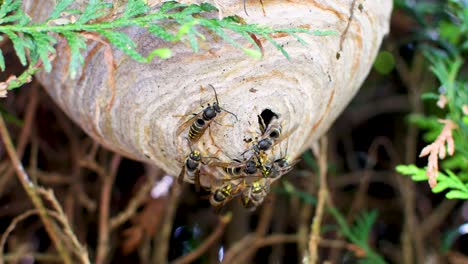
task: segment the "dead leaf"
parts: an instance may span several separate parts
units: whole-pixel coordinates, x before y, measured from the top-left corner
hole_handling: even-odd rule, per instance
[[[431,144],[423,148],[423,149],[418,157],[423,157],[429,155],[428,160],[428,165],[426,170],[426,174],[431,188],[434,188],[437,184],[436,179],[439,171],[438,164],[438,160],[441,159],[441,160],[445,158],[447,153],[451,156],[453,155],[455,150],[455,146],[452,134],[452,131],[458,127],[453,121],[449,120],[442,120],[442,119],[438,121],[444,124],[444,126],[441,132],[435,141]],[[447,148],[444,146],[447,145]]]

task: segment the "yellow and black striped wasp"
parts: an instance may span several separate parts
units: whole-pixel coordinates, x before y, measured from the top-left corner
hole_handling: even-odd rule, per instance
[[[204,164],[202,159],[208,159],[212,158],[217,159],[216,157],[202,157],[200,151],[196,150],[193,150],[191,146],[189,140],[190,154],[185,158],[184,164],[180,173],[178,179],[179,184],[182,184],[185,177],[189,183],[195,184],[196,192],[200,191],[200,172],[201,164]]]
[[[270,190],[270,184],[267,178],[263,177],[262,177],[257,180],[249,184],[243,191],[241,195],[241,199],[242,205],[246,208],[255,208],[259,206],[264,200],[268,194]]]
[[[270,170],[268,172],[267,177],[274,180],[289,172],[294,168],[292,167],[300,161],[296,160],[292,161],[290,157],[286,155],[281,158],[276,160],[272,162]]]
[[[265,152],[269,150],[274,146],[278,144],[283,140],[287,138],[297,129],[297,125],[290,129],[287,133],[283,133],[283,125],[276,116],[269,124],[262,129],[262,124],[261,127],[262,133],[260,138],[256,138],[252,144],[252,148],[247,149],[242,155],[252,150],[256,155],[262,156]]]
[[[241,161],[236,159],[230,162],[214,162],[210,164],[210,166],[222,168],[224,172],[228,173],[227,174],[234,177],[234,179],[237,178],[243,177],[245,176],[254,175],[259,172],[260,165],[259,160],[256,156],[253,156],[244,162]],[[232,177],[230,178],[233,179]]]
[[[234,187],[232,183],[230,182],[226,182],[220,187],[213,190],[209,200],[212,206],[219,208],[223,206],[224,204],[230,200],[233,193],[233,189]]]
[[[215,96],[215,101],[212,105],[208,103],[208,106],[188,120],[183,123],[183,124],[179,126],[176,132],[176,136],[179,136],[186,128],[190,126],[189,130],[188,135],[189,140],[193,143],[197,142],[204,133],[209,126],[214,120],[218,114],[219,114],[223,111],[228,113],[234,116],[238,120],[237,116],[233,113],[221,107],[219,104],[217,93],[215,88],[210,84],[209,86],[213,89]]]

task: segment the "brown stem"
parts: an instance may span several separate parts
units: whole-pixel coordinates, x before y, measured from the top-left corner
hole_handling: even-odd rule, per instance
[[[121,156],[115,153],[111,162],[111,167],[109,173],[104,176],[103,181],[103,185],[101,193],[99,211],[99,221],[98,238],[97,251],[95,261],[98,264],[102,264],[106,262],[106,258],[110,247],[109,244],[109,240],[110,232],[109,228],[110,208],[110,203],[112,191],[112,186],[114,182],[117,171],[119,165],[121,160]]]
[[[36,187],[30,179],[21,163],[18,158],[15,151],[14,147],[4,121],[3,116],[0,115],[0,133],[4,142],[7,151],[16,172],[19,180],[35,207],[39,210],[39,214],[42,221],[45,229],[49,235],[56,248],[63,260],[65,264],[72,263],[71,257],[59,237],[58,230],[54,223],[50,219],[47,212],[42,200],[39,196],[36,191]]]
[[[38,214],[38,210],[37,209],[33,209],[25,212],[15,217],[7,228],[2,235],[0,239],[0,264],[3,264],[6,259],[4,256],[3,252],[5,244],[9,235],[14,229],[18,223],[29,217],[33,215]]]
[[[210,248],[221,236],[224,232],[226,226],[230,221],[232,216],[233,215],[229,214],[221,217],[220,218],[219,222],[216,228],[210,236],[204,240],[203,244],[201,244],[198,248],[191,252],[185,255],[180,257],[173,262],[173,264],[186,264],[191,263],[194,261]]]
[[[406,177],[398,176],[398,179],[402,188],[402,200],[404,209],[405,221],[401,238],[402,239],[403,263],[424,263],[424,246],[421,234],[418,230],[418,221],[414,211],[416,201],[415,198],[414,183]],[[425,69],[425,61],[422,53],[418,53],[415,58],[413,63],[413,67],[410,71],[400,56],[396,55],[396,68],[408,90],[408,94],[412,112],[417,114],[423,112],[423,107],[420,100],[421,88],[424,87],[428,80],[424,75]],[[411,164],[415,162],[416,154],[418,130],[417,126],[410,126],[405,140],[405,151],[406,155],[404,160],[406,164]],[[416,261],[414,254],[416,252]]]
[[[110,219],[110,228],[112,231],[130,219],[135,214],[137,210],[148,198],[148,194],[153,186],[155,181],[156,175],[151,175],[143,185],[138,191],[132,198],[125,209],[115,216]]]
[[[31,86],[31,90],[30,99],[26,109],[26,112],[23,126],[18,140],[18,144],[16,149],[16,153],[17,157],[22,157],[25,149],[29,140],[33,125],[39,96],[37,92],[39,86],[38,82],[34,82]],[[0,194],[4,193],[4,191],[7,186],[10,179],[15,171],[15,169],[10,167],[3,175],[0,179]]]
[[[172,188],[167,201],[167,205],[165,210],[164,219],[162,223],[162,228],[160,232],[156,234],[155,241],[153,251],[153,263],[166,263],[169,245],[169,241],[173,224],[173,219],[175,215],[176,210],[179,196],[180,188],[180,184],[173,184]]]
[[[66,240],[67,244],[71,241],[73,252],[74,250],[75,255],[79,258],[81,263],[89,264],[89,257],[86,248],[82,246],[71,228],[71,226],[68,219],[56,198],[52,190],[45,190],[39,187],[38,193],[42,195],[51,205],[54,211],[53,215],[57,221],[61,224],[63,232],[66,236]]]
[[[328,189],[326,181],[327,169],[327,140],[326,136],[323,136],[320,141],[320,153],[315,153],[318,160],[319,172],[320,184],[319,182],[318,200],[314,218],[311,225],[311,231],[309,241],[309,263],[316,263],[318,259],[318,246],[320,239],[320,230],[325,204],[328,194]]]

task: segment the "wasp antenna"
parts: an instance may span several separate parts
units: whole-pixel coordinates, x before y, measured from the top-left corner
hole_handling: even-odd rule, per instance
[[[243,5],[245,14],[248,16],[249,16],[249,15],[246,8],[246,0],[243,0]]]
[[[222,109],[222,110],[232,115],[236,118],[236,121],[238,121],[238,119],[237,115],[236,115],[233,113],[229,111],[224,108],[219,107]]]
[[[216,102],[219,106],[219,103],[216,90],[213,85],[209,84],[209,86],[213,89],[215,96]]]

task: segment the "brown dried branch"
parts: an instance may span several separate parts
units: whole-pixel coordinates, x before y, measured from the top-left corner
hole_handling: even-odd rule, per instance
[[[401,237],[402,251],[400,263],[414,263],[418,261],[423,261],[425,255],[423,242],[418,227],[419,223],[414,208],[416,207],[415,190],[414,182],[410,179],[397,174],[397,178],[398,183],[401,187],[402,203],[404,210],[405,223]],[[420,99],[423,87],[429,87],[433,86],[435,77],[426,70],[425,58],[422,53],[417,53],[412,63],[412,67],[410,69],[404,60],[393,47],[393,52],[395,59],[396,69],[408,91],[409,104],[411,107],[411,112],[415,114],[419,114],[423,112],[423,106]],[[404,162],[408,164],[415,163],[418,132],[417,126],[410,126],[405,139]]]
[[[229,248],[229,249],[226,253],[222,263],[225,264],[233,263],[237,255],[248,246],[252,244],[255,238],[255,234],[249,234],[245,236],[240,240]]]
[[[378,159],[378,153],[379,147],[383,148],[390,158],[391,168],[394,168],[399,162],[399,158],[395,150],[391,141],[386,137],[378,137],[373,140],[371,145],[368,151],[368,160],[363,174],[361,177],[357,193],[351,204],[350,209],[347,215],[347,221],[349,225],[352,221],[356,212],[358,212],[364,205],[365,198],[367,194],[370,181],[370,172],[374,167]]]
[[[169,241],[176,209],[179,198],[180,188],[180,184],[173,184],[167,201],[167,205],[163,217],[162,227],[159,233],[157,233],[154,239],[153,258],[152,263],[163,263],[167,262],[167,257],[169,245]]]
[[[65,240],[67,243],[69,242],[73,243],[71,248],[75,254],[80,260],[80,263],[89,263],[89,257],[86,248],[82,246],[71,228],[70,224],[62,208],[56,198],[52,190],[46,190],[38,187],[38,193],[42,195],[47,201],[49,201],[54,211],[52,212],[56,212],[56,219],[61,225],[63,232],[66,236]]]
[[[204,241],[198,248],[191,252],[185,255],[180,257],[173,262],[173,264],[186,264],[191,263],[197,259],[212,246],[221,236],[224,232],[226,226],[230,221],[232,217],[231,213],[226,215],[222,216],[221,216],[219,220],[219,222],[216,228],[211,235],[204,240]]]
[[[3,252],[4,247],[6,242],[9,235],[15,228],[18,223],[33,215],[37,214],[39,212],[36,208],[31,210],[25,211],[25,212],[15,217],[7,228],[2,235],[0,241],[0,264],[3,264],[5,259]]]
[[[459,202],[458,200],[452,200],[444,199],[431,213],[429,216],[424,218],[424,220],[419,227],[422,239],[432,235],[432,230],[435,230],[438,226],[442,224],[453,211],[453,210]]]
[[[113,230],[120,226],[134,216],[138,208],[147,200],[149,192],[153,186],[156,178],[155,174],[150,175],[146,181],[138,191],[132,198],[129,202],[126,208],[117,215],[110,219],[110,229]]]
[[[425,147],[420,153],[419,157],[423,157],[429,155],[428,160],[428,166],[426,172],[430,186],[433,188],[437,185],[438,167],[438,159],[444,159],[447,153],[451,156],[454,154],[455,148],[454,140],[452,134],[452,130],[457,129],[457,125],[453,121],[440,119],[439,122],[445,125],[444,126],[441,132],[435,141],[431,144]],[[446,149],[445,144],[448,144]]]
[[[273,213],[275,198],[274,192],[269,195],[269,203],[265,203],[263,206],[259,221],[254,234],[254,240],[252,243],[256,245],[257,241],[264,237],[268,231]],[[233,263],[250,263],[249,259],[253,257],[258,248],[250,245],[246,243],[247,247],[239,253],[242,253],[238,255]]]
[[[128,254],[134,251],[142,245],[149,237],[154,236],[160,225],[164,217],[164,210],[166,206],[167,202],[167,197],[161,197],[157,199],[153,199],[149,198],[146,203],[142,211],[135,215],[131,220],[132,226],[128,228],[123,231],[124,240],[122,244],[122,250],[124,254]]]
[[[6,262],[15,263],[22,263],[21,260],[26,259],[30,259],[43,263],[61,263],[62,261],[61,257],[59,255],[53,254],[46,254],[31,252],[32,253],[24,252],[20,252],[20,254],[15,253],[7,254],[3,257]]]
[[[54,223],[50,219],[42,200],[37,192],[37,188],[31,181],[24,168],[18,158],[12,143],[11,138],[6,127],[3,117],[0,114],[0,133],[4,142],[4,144],[17,174],[18,178],[26,192],[36,208],[39,210],[39,214],[42,221],[46,230],[58,251],[61,256],[65,264],[72,263],[71,257],[68,251],[65,249],[59,236],[58,230]]]
[[[121,161],[121,156],[115,153],[111,162],[111,166],[107,174],[101,167],[92,166],[103,174],[103,184],[101,192],[100,202],[99,209],[99,217],[98,240],[95,261],[98,264],[102,264],[106,262],[106,258],[110,247],[109,242],[110,230],[109,226],[110,218],[110,203],[112,191],[112,185],[113,185],[118,168]]]
[[[320,140],[320,152],[314,150],[314,154],[318,162],[320,184],[319,182],[318,200],[314,218],[311,225],[311,231],[309,239],[309,263],[316,263],[318,259],[318,246],[320,239],[320,231],[323,214],[326,200],[328,199],[328,189],[326,181],[327,169],[327,137],[323,136]]]
[[[38,86],[39,86],[38,82],[34,82],[31,86],[31,90],[29,96],[29,101],[25,113],[24,124],[20,133],[16,150],[17,155],[19,159],[22,157],[25,149],[29,140],[36,113],[36,111],[39,99],[38,90]],[[5,172],[0,180],[0,193],[3,193],[4,188],[7,188],[8,182],[13,175],[15,171],[14,167],[9,167],[7,171]]]

